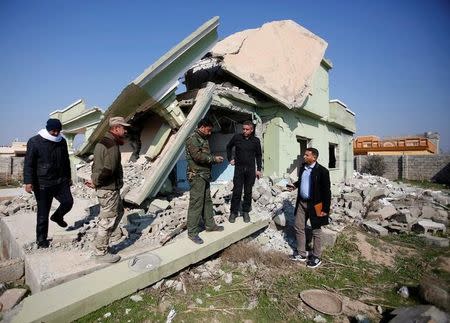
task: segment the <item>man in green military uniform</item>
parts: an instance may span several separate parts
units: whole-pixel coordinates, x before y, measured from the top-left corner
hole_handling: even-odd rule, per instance
[[[191,186],[187,223],[188,237],[194,242],[201,245],[203,241],[199,236],[201,218],[205,225],[206,231],[223,231],[224,227],[216,224],[213,218],[213,207],[210,192],[211,170],[212,164],[217,164],[223,161],[223,156],[215,156],[211,154],[208,139],[211,134],[213,126],[209,120],[203,119],[198,123],[197,129],[186,141],[186,152],[188,165],[187,172],[187,177]]]

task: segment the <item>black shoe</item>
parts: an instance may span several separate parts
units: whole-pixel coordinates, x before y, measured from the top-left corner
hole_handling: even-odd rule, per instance
[[[238,215],[239,214],[233,213],[231,213],[229,217],[229,222],[231,223],[235,223],[235,220]]]
[[[215,231],[224,231],[224,227],[222,226],[217,225],[212,228],[206,228],[206,231],[210,232]]]
[[[307,256],[303,256],[298,254],[299,255],[294,255],[290,257],[290,260],[300,262],[306,262],[309,258]]]
[[[205,242],[197,235],[193,237],[188,236],[190,237],[188,238],[194,242],[194,243],[198,244],[202,244]]]
[[[52,216],[51,215],[50,220],[58,224],[59,226],[64,228],[68,226],[68,224],[62,219],[64,218],[59,218]]]
[[[42,249],[49,248],[50,244],[49,240],[44,240],[42,241],[38,241],[36,242],[37,246],[38,249]]]
[[[243,220],[245,223],[249,223],[250,221],[250,217],[248,212],[243,212]]]
[[[321,265],[321,259],[313,255],[309,258],[309,259],[306,264],[307,267],[312,268],[316,268]]]

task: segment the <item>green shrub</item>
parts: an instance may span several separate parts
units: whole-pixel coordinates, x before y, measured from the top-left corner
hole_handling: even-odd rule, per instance
[[[372,175],[381,176],[385,173],[386,165],[382,156],[372,155],[370,156],[369,156],[364,164],[361,169],[361,173],[367,173]]]

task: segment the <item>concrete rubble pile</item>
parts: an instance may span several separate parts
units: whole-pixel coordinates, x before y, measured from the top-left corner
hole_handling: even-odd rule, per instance
[[[392,182],[382,177],[356,173],[353,178],[335,185],[332,200],[332,218],[336,228],[341,229],[346,225],[354,223],[363,225],[367,230],[382,236],[391,233],[411,232],[422,233],[432,233],[445,232],[448,224],[450,197],[448,193],[409,186],[405,184]]]
[[[386,235],[390,232],[414,232],[428,234],[431,243],[439,245],[447,245],[449,240],[437,237],[430,237],[430,233],[444,232],[448,223],[448,210],[446,206],[450,201],[449,195],[439,191],[434,191],[411,187],[403,184],[392,182],[382,177],[355,173],[351,179],[333,185],[332,208],[331,222],[324,230],[325,245],[333,245],[339,232],[351,224],[361,225],[370,231],[379,235]],[[137,208],[127,206],[124,217],[119,227],[123,237],[120,241],[128,239],[128,243],[152,245],[157,248],[165,237],[177,228],[183,229],[186,221],[189,198],[189,191],[161,196]],[[293,228],[295,203],[297,191],[290,192],[285,189],[289,180],[266,177],[256,181],[252,192],[253,204],[252,217],[272,218],[274,225],[259,233],[256,239],[264,248],[289,253],[295,248],[295,235],[282,227]],[[96,220],[99,210],[94,191],[80,182],[71,187],[75,198],[92,200],[91,206],[85,209],[84,217],[68,228],[73,234],[65,236],[63,241],[55,237],[51,248],[72,248],[88,250],[96,232]],[[212,183],[211,190],[216,222],[221,223],[228,219],[233,182],[219,184]],[[25,194],[8,201],[3,201],[0,207],[0,216],[10,216],[20,211],[34,213],[36,209],[36,201],[32,195]],[[124,165],[124,189],[140,184],[143,179],[142,172],[152,164],[145,163],[128,163]],[[81,178],[86,178],[91,166],[87,164],[78,170]],[[33,242],[25,246],[26,252],[34,252],[35,248]]]
[[[18,212],[22,210],[33,212],[35,212],[37,207],[36,201],[33,195],[29,194],[25,194],[16,197],[10,200],[5,200],[0,203],[0,216],[11,216]]]

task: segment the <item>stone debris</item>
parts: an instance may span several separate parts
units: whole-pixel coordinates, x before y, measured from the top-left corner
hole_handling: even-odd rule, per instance
[[[338,230],[347,225],[354,224],[361,224],[369,230],[382,235],[389,233],[396,233],[416,231],[430,233],[444,232],[448,221],[448,208],[441,203],[447,201],[449,197],[448,193],[419,188],[400,183],[393,182],[385,178],[366,174],[360,174],[355,172],[352,178],[334,185],[332,201],[332,215],[333,223],[328,227]],[[380,230],[380,226],[386,230]]]
[[[419,294],[422,299],[428,303],[436,306],[450,313],[450,297],[447,285],[444,280],[428,275],[421,279],[419,287]]]
[[[423,238],[424,236],[425,242],[428,245],[440,247],[445,248],[445,247],[449,247],[449,240],[450,239],[441,237],[426,235],[422,235]]]
[[[18,280],[23,277],[25,273],[24,262],[22,259],[16,258],[14,259],[10,259],[4,260],[0,262],[0,283],[4,283],[17,281]],[[0,294],[2,292],[0,287]]]
[[[448,223],[448,208],[442,204],[449,201],[448,193],[417,188],[376,176],[354,173],[354,177],[332,185],[331,222],[326,228],[326,246],[334,245],[338,233],[351,224],[361,225],[369,231],[382,237],[390,233],[411,232],[422,233],[426,236],[445,231]],[[189,201],[189,192],[175,192],[144,202],[140,207],[125,205],[125,215],[118,227],[129,243],[157,248],[160,242],[185,223]],[[275,224],[256,235],[256,241],[266,250],[276,250],[290,255],[295,248],[295,236],[287,229],[293,227],[295,217],[294,213],[297,191],[288,191],[285,185],[291,182],[292,178],[282,178],[267,177],[256,180],[253,190],[253,209],[250,214],[252,218],[272,219]],[[84,218],[70,226],[66,231],[61,231],[54,235],[49,250],[58,248],[90,251],[90,245],[94,238],[96,230],[96,217],[100,211],[94,191],[80,182],[72,186],[72,192],[75,199],[88,199],[93,203],[85,210]],[[220,224],[228,220],[233,182],[212,183],[211,192],[216,222]],[[27,194],[0,203],[0,216],[10,216],[18,212],[36,212],[36,202],[33,195]],[[124,164],[125,188],[141,184],[143,180],[143,172],[152,165],[144,159],[142,162]],[[79,178],[90,178],[91,163],[78,166]],[[27,253],[46,252],[37,249],[35,243],[31,242],[23,247]],[[446,241],[432,238],[427,242],[445,246]],[[112,244],[113,250],[122,240]]]
[[[143,297],[137,294],[130,296],[130,299],[135,302],[138,302],[143,301]]]
[[[27,292],[27,290],[26,289],[18,288],[13,288],[5,291],[0,297],[0,304],[2,304],[2,312],[8,311],[21,301],[24,297]]]
[[[390,313],[396,316],[388,322],[394,323],[415,322],[428,322],[445,323],[449,322],[450,318],[448,314],[440,310],[434,306],[428,305],[418,305],[414,307],[398,308]]]

